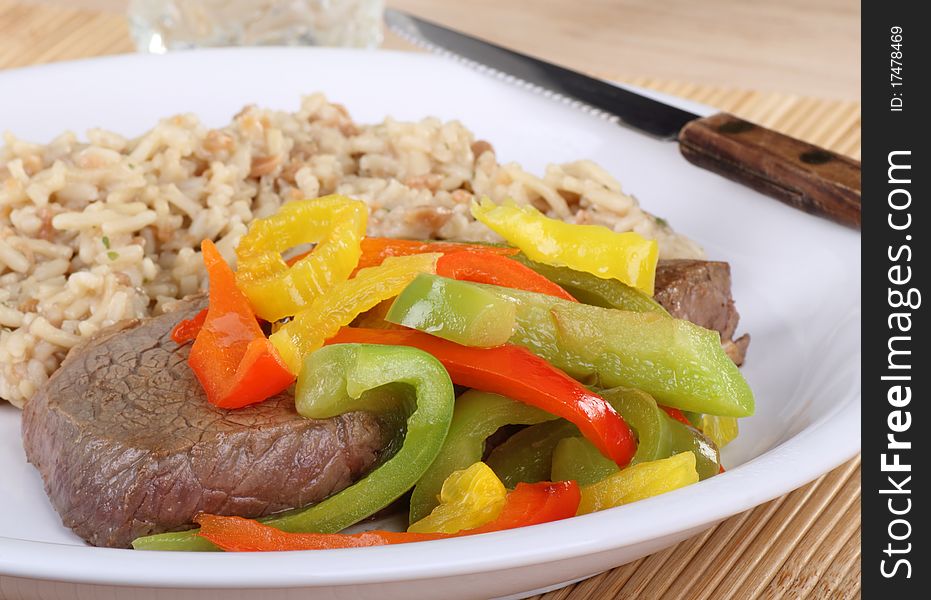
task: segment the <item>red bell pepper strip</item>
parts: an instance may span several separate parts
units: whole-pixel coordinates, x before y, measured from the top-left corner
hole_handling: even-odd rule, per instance
[[[692,423],[686,418],[683,412],[679,409],[662,405],[657,405],[664,411],[673,419],[680,422],[689,427],[693,427]]]
[[[205,308],[196,314],[193,318],[183,320],[176,325],[173,329],[171,335],[172,340],[180,345],[195,339],[203,325],[207,315],[208,310]]]
[[[190,352],[188,362],[206,393],[208,401],[221,408],[237,408],[262,401],[287,388],[295,379],[261,329],[246,297],[237,287],[234,273],[223,259],[212,242],[204,240],[201,247],[209,279],[209,302],[206,316]]]
[[[510,256],[519,253],[519,249],[511,247],[451,242],[405,240],[401,239],[374,237],[367,237],[362,239],[361,246],[362,254],[356,268],[357,272],[361,268],[380,265],[388,257],[428,253],[441,253],[448,254],[462,252],[479,252]],[[308,252],[291,258],[287,261],[289,265],[310,253]]]
[[[544,410],[572,422],[606,456],[614,460],[621,469],[630,462],[636,450],[636,442],[630,427],[608,402],[541,358],[522,347],[510,345],[487,348],[468,347],[414,330],[392,330],[344,328],[326,344],[347,343],[367,343],[412,346],[432,354],[444,365],[454,383],[483,391],[496,393]]]
[[[457,252],[443,255],[438,261],[436,271],[437,275],[454,279],[495,285],[545,294],[574,302],[578,301],[558,285],[526,266],[512,259],[497,253],[474,251],[476,252]]]
[[[375,530],[354,534],[288,533],[243,517],[202,514],[194,519],[200,526],[199,535],[226,551],[274,551],[352,548],[417,542],[460,537],[533,525],[569,518],[576,514],[581,498],[579,486],[573,481],[562,482],[520,483],[508,496],[499,517],[485,525],[453,534],[396,532]]]
[[[496,519],[486,524],[454,535],[470,535],[510,529],[560,520],[576,515],[581,498],[581,491],[576,481],[564,481],[562,482],[518,483],[514,490],[508,493],[504,507]]]

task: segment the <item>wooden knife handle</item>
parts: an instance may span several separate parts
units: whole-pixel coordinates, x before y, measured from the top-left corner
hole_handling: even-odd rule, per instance
[[[685,158],[694,164],[746,185],[804,211],[857,229],[861,228],[861,166],[859,162],[754,124],[726,113],[719,113],[687,123],[679,135],[680,149]]]

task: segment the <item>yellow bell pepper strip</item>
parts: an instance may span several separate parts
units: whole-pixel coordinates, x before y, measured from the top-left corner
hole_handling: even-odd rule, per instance
[[[578,225],[547,217],[531,206],[519,206],[512,202],[499,206],[486,199],[481,204],[473,202],[471,210],[473,216],[501,236],[511,245],[517,247],[531,260],[555,266],[569,267],[578,271],[584,271],[605,279],[616,279],[640,290],[649,295],[653,295],[656,266],[658,261],[658,243],[633,232],[617,233],[606,227],[593,225]]]
[[[738,420],[733,417],[725,417],[706,414],[702,414],[698,429],[714,442],[718,448],[723,448],[738,436]]]
[[[529,425],[556,419],[554,415],[542,410],[497,394],[471,390],[464,393],[457,398],[452,421],[441,451],[430,467],[421,477],[413,491],[410,503],[410,521],[414,522],[426,517],[438,505],[438,496],[442,496],[448,478],[455,472],[481,460],[484,452],[486,439],[504,425],[515,424]]]
[[[334,284],[327,293],[314,299],[308,307],[295,314],[292,320],[280,327],[269,339],[279,352],[285,362],[294,372],[298,372],[304,357],[322,346],[326,339],[336,334],[340,328],[350,323],[360,314],[374,307],[381,302],[397,295],[419,274],[433,271],[439,254],[431,253],[387,258],[381,265],[360,270],[354,278]]]
[[[453,533],[482,526],[500,516],[506,500],[507,490],[491,469],[485,463],[478,461],[465,469],[452,472],[443,482],[439,496],[439,504],[427,515],[409,526],[408,531],[416,533]]]
[[[549,265],[533,261],[521,253],[510,258],[523,264],[558,285],[580,302],[598,307],[640,312],[656,312],[662,314],[668,314],[665,308],[647,294],[616,279],[603,279],[589,273],[568,268]]]
[[[238,259],[237,282],[259,316],[271,322],[296,314],[336,283],[347,279],[356,267],[361,254],[360,244],[366,229],[368,211],[366,203],[337,195],[332,195],[316,199],[292,201],[285,204],[274,215],[252,222],[248,232],[241,240],[236,250]],[[298,245],[316,243],[314,250],[290,266],[282,257],[282,253]]]
[[[426,274],[420,276],[399,295],[387,317],[389,321],[415,328],[440,322],[454,323],[459,317],[468,322],[475,313],[457,300],[469,286],[476,286],[514,304],[517,319],[508,343],[523,346],[579,381],[605,388],[620,386],[644,390],[666,406],[706,413],[738,417],[752,415],[754,408],[753,393],[739,370],[722,349],[718,332],[705,329],[687,321],[652,312],[641,313],[608,309],[567,301],[548,295],[509,288],[453,280]],[[489,321],[484,327],[429,328],[425,330],[438,336],[449,336],[462,345],[481,346],[489,339],[502,340],[507,334],[510,321]],[[480,332],[481,336],[469,340],[471,332]],[[502,328],[489,331],[494,325]]]
[[[569,518],[574,515],[579,505],[580,493],[576,482],[546,482],[535,484],[521,484],[509,494],[498,518],[480,527],[461,531],[455,534],[399,532],[375,530],[354,534],[289,533],[250,519],[202,514],[195,519],[201,526],[199,537],[205,544],[215,545],[226,551],[277,551],[352,548],[427,541],[480,534],[533,525]]]
[[[585,514],[630,503],[680,488],[695,483],[699,480],[695,467],[695,456],[690,452],[683,452],[668,458],[637,464],[624,469],[598,482],[581,488],[582,497],[577,514]]]
[[[310,419],[326,419],[349,411],[366,410],[376,412],[382,419],[402,421],[396,429],[404,432],[400,447],[384,462],[356,483],[314,505],[263,518],[260,522],[284,531],[334,533],[354,524],[387,506],[412,487],[434,460],[441,448],[451,420],[455,398],[450,378],[440,363],[427,353],[411,347],[346,344],[329,346],[310,355],[305,362],[295,392],[295,406],[299,414]],[[147,550],[211,550],[211,546],[193,530],[147,536],[133,541],[133,548]]]
[[[246,298],[237,287],[234,274],[210,240],[204,240],[201,245],[203,257],[209,279],[209,302],[207,312],[190,351],[188,363],[204,390],[209,402],[221,408],[238,408],[262,401],[285,389],[293,383],[294,377],[263,333]]]
[[[354,327],[378,329],[403,329],[403,327],[386,321],[385,317],[391,308],[394,298],[390,298],[381,302],[371,309],[360,314],[349,326]]]

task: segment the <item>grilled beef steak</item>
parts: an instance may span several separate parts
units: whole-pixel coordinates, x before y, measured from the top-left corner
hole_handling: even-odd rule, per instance
[[[256,517],[316,502],[346,487],[367,472],[387,443],[387,434],[371,414],[358,412],[326,420],[307,420],[296,413],[291,395],[282,394],[260,404],[229,411],[209,405],[186,361],[190,344],[179,346],[170,339],[171,328],[182,318],[189,318],[205,304],[203,299],[181,303],[180,311],[111,329],[71,351],[59,370],[23,409],[23,441],[27,457],[42,474],[48,496],[65,524],[94,546],[127,547],[137,536],[188,528],[198,512]]]
[[[659,261],[656,277],[654,298],[673,316],[719,332],[725,350],[736,364],[742,364],[750,338],[747,334],[733,340],[739,318],[731,294],[731,280],[729,263],[721,262],[681,259]]]

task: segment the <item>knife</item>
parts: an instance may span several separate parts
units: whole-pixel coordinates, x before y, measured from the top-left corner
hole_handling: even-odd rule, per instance
[[[861,169],[860,162],[722,112],[708,117],[702,117],[584,74],[528,56],[388,7],[385,12],[385,21],[389,28],[407,40],[434,52],[451,54],[470,65],[520,83],[548,96],[554,96],[610,121],[620,123],[661,139],[678,142],[681,153],[691,163],[745,185],[803,211],[858,229],[861,225]]]

